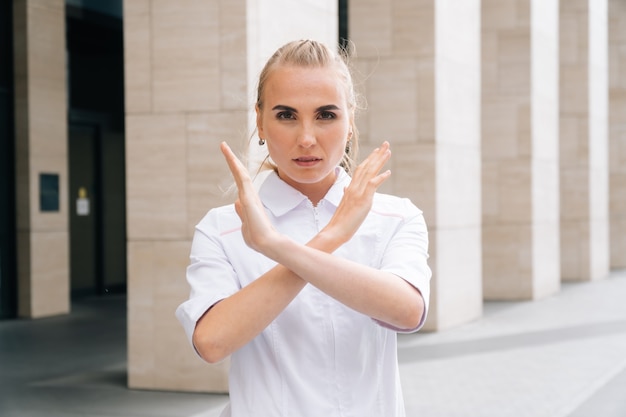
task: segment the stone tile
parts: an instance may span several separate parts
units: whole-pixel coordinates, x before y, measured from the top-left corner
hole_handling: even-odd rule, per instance
[[[557,226],[560,218],[559,177],[559,167],[558,160],[544,160],[536,158],[532,162],[531,196],[532,212],[532,217],[536,222],[543,223],[553,223]]]
[[[154,110],[158,112],[183,111],[206,111],[219,109],[220,104],[219,51],[219,9],[217,3],[195,0],[186,0],[176,3],[164,0],[153,0],[151,4],[151,19],[152,70],[153,102]]]
[[[589,279],[590,275],[590,245],[589,224],[583,222],[572,220],[563,220],[562,218],[560,228],[561,252],[561,279],[564,281],[584,281]]]
[[[482,234],[483,264],[483,291],[485,300],[520,300],[533,298],[532,259],[532,237],[530,223],[522,224],[505,224],[483,225]]]
[[[368,131],[372,141],[379,141],[388,140],[396,143],[416,141],[417,121],[416,117],[417,111],[417,92],[419,88],[416,78],[416,59],[406,59],[394,58],[381,61],[374,72],[368,80],[368,103],[369,123]]]
[[[493,224],[497,223],[499,217],[500,207],[499,203],[500,201],[498,193],[499,169],[500,162],[497,160],[482,160],[481,165],[481,200],[482,222],[484,224]]]
[[[151,18],[148,0],[144,1],[124,2],[124,35],[125,109],[126,114],[151,112],[152,108],[152,91],[153,75],[151,41]]]
[[[560,111],[562,115],[578,115],[584,117],[588,114],[588,92],[587,88],[588,82],[588,72],[586,67],[572,67],[561,65],[560,74]]]
[[[528,68],[531,61],[531,45],[530,26],[524,26],[518,25],[502,30],[498,34],[498,46],[497,53],[498,61],[500,65],[515,63]]]
[[[202,391],[223,392],[227,374],[225,364],[214,366],[199,363],[194,351],[187,341],[183,331],[174,315],[175,308],[188,297],[189,289],[185,276],[191,242],[187,241],[173,242],[129,242],[129,297],[133,300],[133,305],[129,307],[129,363],[133,363],[129,370],[129,377],[133,386],[156,389],[179,389],[184,388]],[[184,360],[187,365],[181,369],[180,360]]]
[[[606,218],[592,219],[590,223],[589,249],[591,253],[590,256],[590,270],[588,279],[594,280],[604,279],[609,275],[610,267],[609,226]]]
[[[518,105],[517,112],[517,120],[518,130],[517,134],[518,140],[518,148],[519,156],[523,158],[530,158],[534,152],[534,146],[535,141],[533,137],[533,133],[536,132],[535,126],[532,125],[533,120],[531,120],[531,104],[527,102],[523,102]],[[551,139],[554,144],[558,143],[558,136],[555,134]],[[553,122],[558,123],[558,116],[555,112]]]
[[[30,261],[31,265],[30,274],[30,313],[29,317],[36,318],[68,313],[70,308],[69,292],[69,238],[66,230],[51,232],[30,232]]]
[[[249,94],[254,88],[249,82],[247,75],[247,53],[248,47],[247,43],[246,18],[246,2],[220,1],[220,23],[219,27],[220,33],[220,47],[219,51],[220,73],[221,103],[221,109],[244,110],[251,109],[255,99]]]
[[[497,31],[489,28],[488,25],[489,22],[482,22],[481,29],[481,60],[482,68],[486,63],[493,64],[497,63],[499,55],[499,37]],[[488,79],[483,81],[489,81]]]
[[[479,150],[470,148],[447,145],[438,145],[436,153],[436,192],[435,197],[437,204],[437,228],[473,228],[481,223],[481,163]]]
[[[482,159],[487,160],[517,157],[519,153],[518,130],[519,132],[518,119],[518,105],[516,100],[509,98],[501,98],[495,95],[489,96],[485,95],[482,100]]]
[[[336,2],[300,2],[296,4],[288,0],[278,0],[259,4],[247,3],[246,8],[247,16],[248,72],[256,84],[256,77],[260,72],[267,59],[274,53],[276,49],[286,43],[295,39],[315,39],[330,45],[336,45],[338,37],[337,13],[330,10],[337,10]]]
[[[626,221],[614,221],[611,222],[610,229],[610,267],[613,269],[619,269],[626,268],[626,262],[624,258],[624,253],[626,253]]]
[[[579,43],[579,36],[577,35],[580,30],[580,19],[576,14],[568,13],[560,13],[560,47],[559,51],[560,57],[560,62],[563,64],[574,64],[586,61],[585,52]]]
[[[476,43],[466,42],[468,49],[477,52],[468,56],[452,59],[440,59],[437,64],[435,82],[436,128],[437,142],[462,147],[477,148],[480,142],[481,116],[479,109],[481,101],[480,80],[480,69],[478,47],[479,38]],[[456,55],[456,51],[450,50],[451,55]]]
[[[441,331],[452,328],[479,318],[482,314],[482,301],[483,297],[481,281],[482,273],[481,258],[480,227],[476,225],[462,228],[442,228],[438,227],[430,231],[431,241],[435,245],[431,251],[434,255],[430,265],[435,264],[431,292],[431,304],[431,317],[426,325],[427,329]]]
[[[559,229],[560,225],[558,219],[555,221],[534,221],[532,228],[532,268],[533,274],[532,285],[533,291],[532,298],[535,300],[558,294],[561,289],[560,256],[560,234]]]
[[[393,16],[391,3],[377,0],[365,0],[350,6],[349,10],[350,18],[350,37],[356,43],[359,53],[359,58],[370,58],[377,59],[390,56],[393,50]]]
[[[588,218],[590,209],[589,194],[589,183],[588,177],[589,173],[585,170],[577,169],[565,169],[561,168],[560,191],[561,220],[583,220]]]
[[[486,29],[495,30],[509,28],[517,23],[518,19],[518,10],[516,0],[483,0],[481,3],[481,23]]]
[[[17,316],[26,318],[31,316],[32,308],[32,292],[31,277],[32,273],[31,256],[31,234],[30,230],[22,230],[18,229],[16,232],[16,259],[17,289]]]
[[[144,307],[133,306],[132,311],[129,307],[127,329],[129,336],[127,343],[127,347],[128,351],[127,356],[128,360],[127,371],[127,382],[129,388],[140,388],[155,389],[154,376],[154,369],[158,366],[155,360],[154,349],[155,344],[154,335],[154,323],[151,317],[151,310]]]
[[[143,15],[149,15],[150,11],[150,4],[151,0],[133,0],[124,2],[123,3],[123,13],[125,18]]]
[[[436,82],[434,62],[430,61],[418,62],[417,77],[417,121],[418,125],[417,132],[418,135],[417,140],[421,143],[434,143],[437,138],[436,126],[437,122]]]
[[[438,221],[437,217],[436,148],[433,144],[397,144],[391,141],[392,155],[391,165],[392,175],[390,179],[393,188],[388,192],[408,198],[423,211],[427,224],[434,227]]]
[[[431,60],[435,52],[435,6],[433,1],[427,1],[402,0],[400,1],[394,1],[391,5],[391,18],[394,23],[391,27],[392,32],[391,36],[393,48],[393,54],[396,56],[416,56]]]
[[[126,157],[127,163],[126,176],[128,240],[181,238],[187,236],[186,155],[187,155],[186,142],[185,117],[181,115],[128,115],[126,122]]]
[[[480,1],[474,0],[458,4],[446,3],[437,4],[436,8],[435,25],[436,30],[435,34],[437,54],[439,58],[443,58],[455,62],[455,66],[461,65],[464,71],[459,73],[467,75],[471,78],[479,76],[480,68],[480,50],[481,16]]]
[[[560,119],[560,125],[559,144],[560,152],[559,156],[561,165],[568,168],[577,167],[578,161],[587,159],[588,151],[588,133],[585,129],[587,125],[586,121],[575,115],[567,115],[561,114]]]
[[[531,171],[532,167],[529,160],[501,160],[498,172],[498,188],[497,192],[499,200],[499,213],[498,217],[499,223],[505,224],[510,223],[527,223],[531,221],[533,213],[532,208],[532,178],[533,172]]]
[[[243,145],[248,143],[248,135],[245,129],[247,116],[247,112],[243,111],[232,112],[225,112],[188,115],[186,121],[187,151],[187,188],[188,210],[188,238],[192,237],[194,227],[206,213],[210,209],[233,201],[233,195],[227,195],[227,191],[233,186],[233,179],[219,149],[219,144],[224,140],[236,151],[246,149]],[[250,146],[256,146],[254,139]]]
[[[498,80],[498,91],[502,94],[518,94],[530,92],[530,83],[531,77],[530,68],[526,66],[526,67],[513,63],[502,63],[501,65]]]
[[[559,119],[558,102],[558,96],[556,84],[553,84],[554,88],[552,89],[553,95],[546,94],[544,97],[537,97],[533,94],[531,113],[531,143],[532,155],[536,158],[543,160],[557,161],[559,157],[559,140],[560,128],[565,129],[565,123]],[[573,136],[577,134],[576,123],[574,120]],[[571,142],[576,143],[577,139]],[[568,146],[569,142],[563,145]],[[564,136],[567,133],[563,132]]]

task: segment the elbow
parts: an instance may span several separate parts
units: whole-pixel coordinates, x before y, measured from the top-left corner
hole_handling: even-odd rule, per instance
[[[400,330],[407,332],[411,332],[417,330],[421,323],[422,322],[423,310],[419,310],[418,308],[412,308],[404,314],[397,321],[395,327]]]
[[[420,293],[418,291],[416,299],[404,304],[404,307],[398,317],[394,326],[399,330],[406,332],[412,332],[417,330],[423,322],[423,317],[425,314],[425,306],[424,301]]]
[[[216,364],[222,361],[228,357],[230,353],[219,341],[214,339],[214,338],[201,335],[196,331],[193,336],[193,344],[195,349],[202,359],[210,364]]]
[[[210,364],[217,364],[221,362],[229,356],[229,355],[224,353],[220,351],[212,350],[203,353],[199,353],[204,361]]]
[[[408,318],[408,326],[405,328],[412,330],[417,330],[422,322],[422,319],[425,312],[424,313],[424,308],[423,303],[420,303],[420,307],[418,308],[413,309],[411,313]]]
[[[406,329],[417,330],[423,322],[424,315],[426,314],[426,310],[425,303],[423,297],[419,291],[417,291],[417,298],[415,303],[411,303],[411,307],[407,315],[408,325]]]

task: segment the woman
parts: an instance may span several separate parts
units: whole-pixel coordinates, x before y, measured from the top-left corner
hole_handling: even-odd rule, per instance
[[[422,213],[408,200],[375,192],[391,173],[381,170],[390,157],[389,143],[383,143],[352,171],[352,156],[357,144],[355,121],[356,100],[350,72],[342,57],[321,43],[307,40],[287,43],[271,57],[260,75],[256,107],[259,144],[267,146],[273,170],[256,190],[246,169],[224,142],[220,148],[239,188],[236,204],[212,209],[196,227],[187,275],[191,288],[191,297],[176,312],[198,354],[208,362],[215,363],[231,355],[229,383],[230,403],[221,416],[327,416],[405,416],[397,363],[396,332],[414,332],[424,323],[428,302],[430,270],[427,264],[427,232]]]

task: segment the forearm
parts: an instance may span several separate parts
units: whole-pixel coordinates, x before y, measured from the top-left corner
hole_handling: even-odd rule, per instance
[[[281,313],[298,294],[306,284],[296,273],[279,264],[263,275],[236,293],[214,305],[197,323],[193,337],[193,342],[198,352],[207,362],[214,363],[220,361],[250,341],[260,333]],[[340,242],[322,235],[317,235],[306,246],[319,251],[332,252],[340,246]]]
[[[333,255],[327,251],[320,251],[313,247],[301,245],[286,237],[282,238],[272,245],[270,257],[322,291],[349,307],[366,315],[400,329],[411,329],[417,327],[421,319],[424,308],[423,300],[418,290],[401,278],[393,274],[373,268]]]

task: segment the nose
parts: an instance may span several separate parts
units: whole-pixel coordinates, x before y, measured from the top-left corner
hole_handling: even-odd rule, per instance
[[[298,133],[297,140],[297,144],[301,147],[305,148],[309,148],[315,145],[316,141],[316,137],[314,127],[307,123],[303,123]]]

